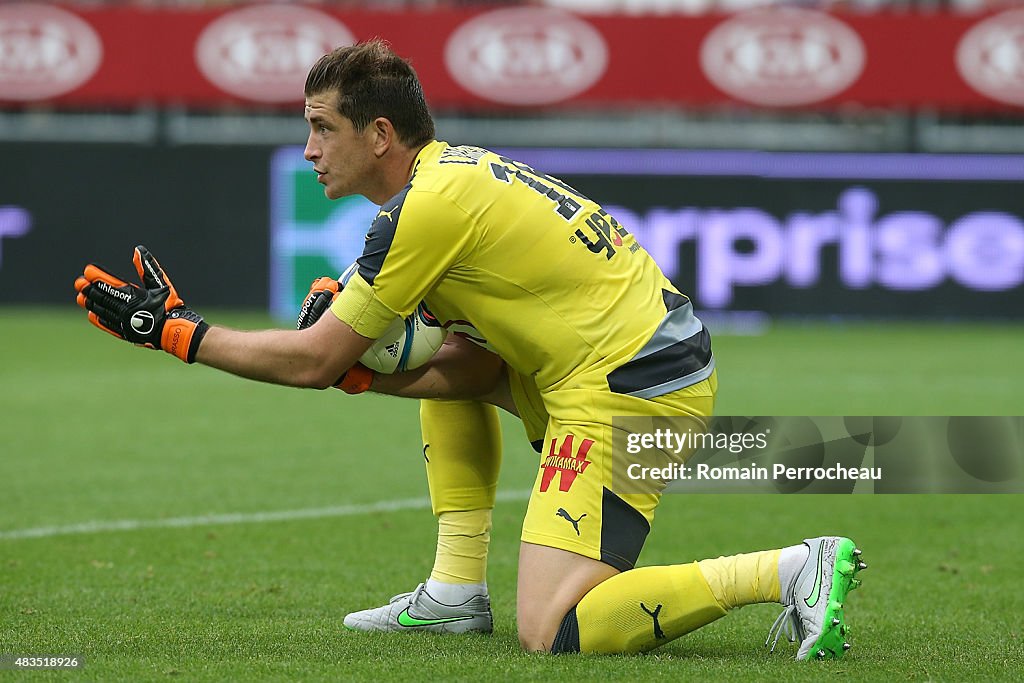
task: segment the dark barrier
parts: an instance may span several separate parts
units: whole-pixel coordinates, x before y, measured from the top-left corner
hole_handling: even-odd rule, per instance
[[[190,304],[264,308],[267,300],[267,201],[269,148],[155,147],[148,146],[5,144],[0,149],[0,302],[74,304],[72,283],[87,261],[98,261],[125,277],[132,272],[131,258],[133,245],[143,242],[161,259]]]
[[[649,249],[677,285],[705,309],[756,310],[778,314],[991,317],[1021,317],[1024,313],[1024,193],[1018,183],[995,184],[873,180],[856,182],[748,179],[616,179],[585,181],[593,195],[615,198],[623,204],[610,210],[623,224],[636,226],[637,239]]]
[[[505,154],[564,180],[601,203],[634,234],[675,283],[703,310],[752,310],[778,314],[980,318],[1021,318],[1024,308],[1024,158],[1008,156],[805,154],[663,150],[511,149]],[[272,309],[283,319],[292,316],[314,275],[342,271],[361,251],[363,234],[376,208],[359,198],[333,203],[325,201],[297,147],[287,147],[275,154],[272,223]]]
[[[637,238],[701,310],[761,310],[772,314],[1021,318],[1024,309],[1024,158],[928,155],[776,154],[666,150],[518,150],[504,151],[600,200]],[[7,144],[0,151],[0,303],[72,303],[71,283],[85,262],[94,259],[128,275],[132,246],[145,242],[162,260],[195,306],[271,307],[284,320],[292,318],[313,276],[340,272],[358,255],[375,207],[361,197],[328,202],[297,145],[272,152],[268,148]]]

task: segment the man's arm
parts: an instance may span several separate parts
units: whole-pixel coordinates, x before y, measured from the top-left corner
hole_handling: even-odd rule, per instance
[[[335,385],[341,376],[353,366],[374,341],[356,333],[352,328],[332,314],[324,315],[312,326],[303,330],[281,330],[239,331],[221,327],[211,327],[203,339],[195,358],[197,362],[246,378],[283,385],[323,389]]]
[[[143,245],[134,250],[133,260],[140,283],[127,282],[94,264],[89,264],[75,282],[76,302],[88,311],[88,319],[93,325],[118,338],[145,347],[163,350],[188,363],[199,362],[243,377],[290,386],[326,388],[333,385],[348,371],[373,341],[360,335],[334,315],[327,315],[305,330],[271,330],[245,332],[210,326],[199,314],[187,307],[158,261]]]
[[[470,399],[492,404],[506,410],[514,415],[518,415],[510,390],[504,361],[497,355],[457,335],[450,334],[441,348],[426,364],[413,370],[392,374],[375,373],[369,390],[376,393],[411,398]]]

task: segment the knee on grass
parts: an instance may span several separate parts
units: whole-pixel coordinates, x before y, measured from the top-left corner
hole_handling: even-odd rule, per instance
[[[562,619],[552,639],[550,629],[534,628],[520,626],[518,632],[520,645],[525,651],[558,654],[578,653],[580,649],[579,640],[579,630],[575,606]]]

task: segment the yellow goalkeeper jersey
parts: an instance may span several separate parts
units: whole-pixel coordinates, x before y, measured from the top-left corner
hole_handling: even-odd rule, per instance
[[[377,339],[396,316],[408,316],[422,299],[444,326],[494,350],[517,372],[533,378],[542,393],[564,389],[606,390],[642,397],[659,396],[706,379],[715,369],[709,334],[693,313],[689,300],[678,292],[628,230],[593,201],[557,179],[488,150],[433,141],[417,155],[412,178],[405,188],[382,206],[369,231],[357,271],[331,310],[363,336]]]

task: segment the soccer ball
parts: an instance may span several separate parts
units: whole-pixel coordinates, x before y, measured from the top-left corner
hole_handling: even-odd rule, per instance
[[[430,359],[442,345],[448,332],[443,328],[422,302],[406,319],[397,318],[384,333],[360,358],[360,363],[374,371],[389,374],[417,368]]]
[[[404,319],[398,317],[361,357],[358,361],[368,368],[377,372],[388,374],[414,369],[422,365],[433,356],[443,343],[447,336],[447,332],[421,301],[411,315]],[[356,271],[358,264],[352,263],[338,279],[344,287]]]

